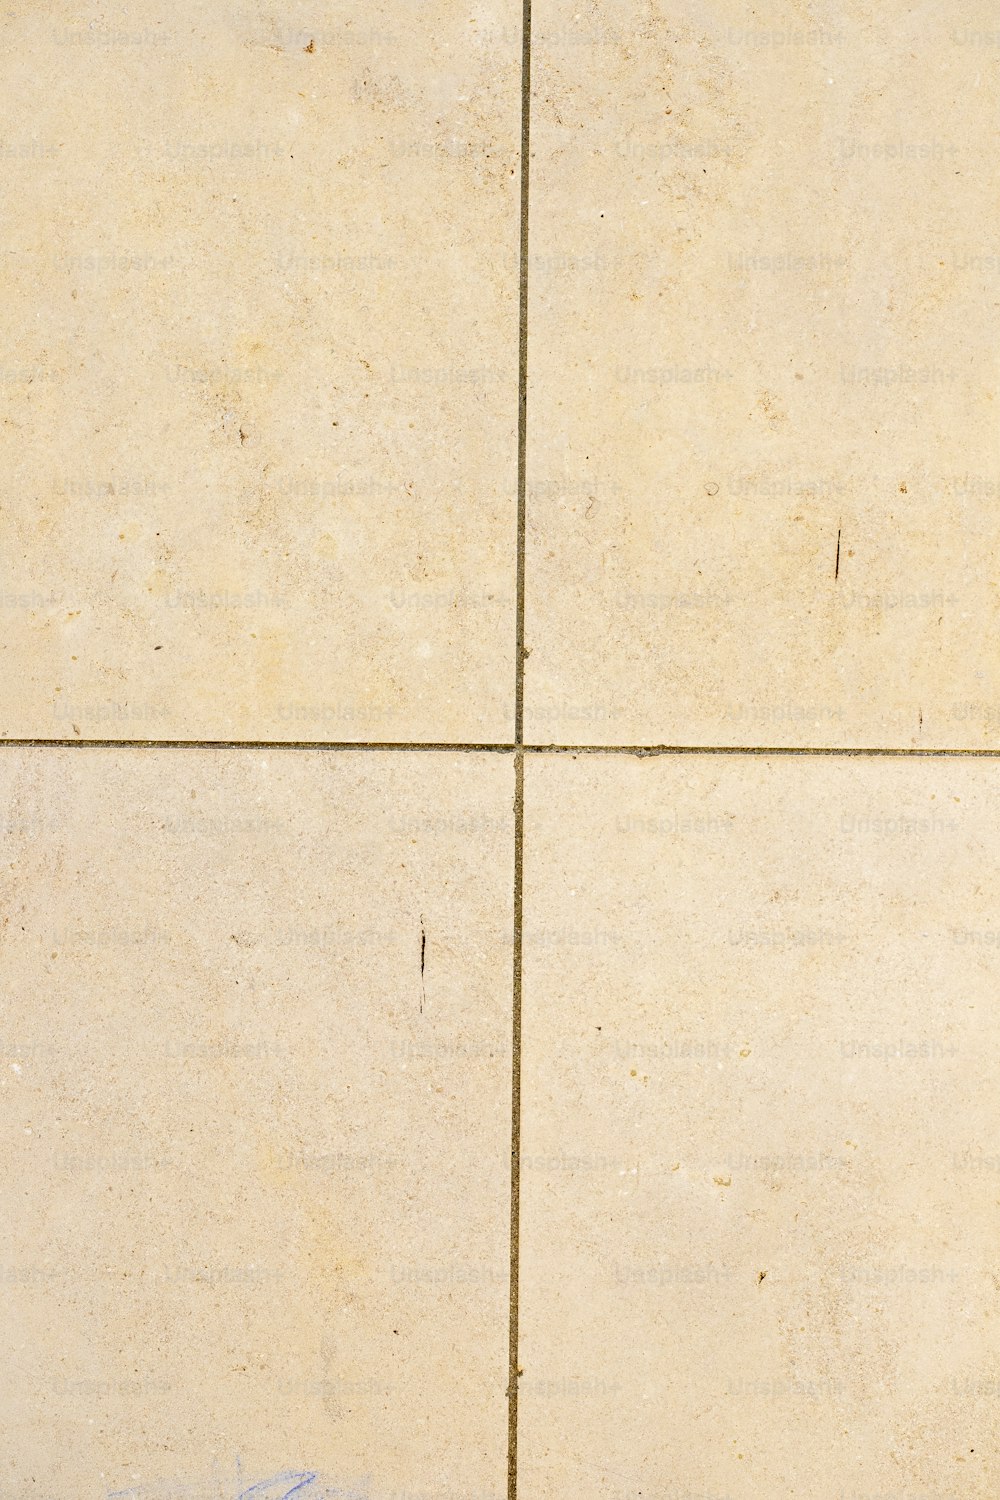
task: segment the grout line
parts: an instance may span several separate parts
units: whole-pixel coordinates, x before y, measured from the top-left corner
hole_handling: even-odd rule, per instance
[[[146,749],[356,752],[378,753],[391,752],[598,756],[633,756],[638,758],[695,755],[753,756],[819,756],[853,758],[1000,758],[1000,749],[873,747],[725,746],[557,744],[527,744],[520,742],[468,742],[340,741],[217,741],[177,740],[0,738],[0,748]]]
[[[596,755],[627,755],[639,757],[703,755],[740,756],[818,756],[852,758],[906,757],[913,758],[943,757],[986,758],[1000,758],[1000,749],[872,747],[726,746],[637,745],[524,745],[525,753],[542,754]]]
[[[515,685],[514,738],[518,747],[522,744],[524,736],[525,596],[525,564],[527,508],[527,413],[530,143],[531,41],[531,0],[523,0],[521,79],[520,204],[518,337],[517,525],[516,560]]]
[[[519,1343],[521,1080],[524,831],[524,737],[527,462],[528,336],[531,66],[531,0],[522,0],[520,195],[518,337],[517,519],[516,572],[514,747],[514,830],[513,913],[510,1213],[510,1272],[508,1325],[508,1367],[507,1500],[517,1500],[518,1484]]]
[[[5,746],[24,748],[58,747],[62,748],[169,749],[340,751],[382,752],[389,751],[491,753],[511,753],[515,748],[513,743],[489,742],[484,743],[464,742],[347,741],[335,742],[309,741],[240,741],[107,739],[103,740],[75,738],[71,739],[0,738],[0,750]]]
[[[513,926],[513,1003],[512,1028],[510,1220],[510,1258],[507,1397],[508,1403],[507,1500],[517,1500],[517,1459],[519,1347],[520,1190],[522,983],[523,923],[524,808],[524,753],[520,748],[515,752]]]

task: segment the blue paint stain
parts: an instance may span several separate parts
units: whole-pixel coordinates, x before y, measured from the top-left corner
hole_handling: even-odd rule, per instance
[[[318,1472],[289,1470],[244,1488],[242,1462],[236,1458],[236,1492],[226,1487],[227,1495],[233,1495],[235,1500],[289,1500],[300,1495],[302,1500],[368,1500],[370,1482],[367,1477],[353,1484],[330,1486],[323,1481],[310,1497],[302,1493],[315,1484],[319,1476]],[[106,1491],[105,1500],[203,1500],[204,1488],[173,1481],[142,1484],[124,1490]],[[222,1493],[214,1488],[212,1493]]]
[[[236,1500],[286,1500],[316,1481],[316,1473],[306,1473],[285,1473],[253,1485],[240,1493]]]

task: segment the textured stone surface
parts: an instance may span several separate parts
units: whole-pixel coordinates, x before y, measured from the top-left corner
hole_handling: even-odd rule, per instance
[[[0,780],[0,1299],[3,1303],[1,1500],[993,1500],[997,1493],[998,970],[1000,842],[992,760],[999,725],[996,134],[1000,32],[985,0],[952,17],[924,6],[533,1],[529,235],[520,235],[522,5],[441,6],[425,0],[46,7],[9,0],[0,47],[0,743]],[[524,808],[515,805],[515,644],[524,625]],[[527,451],[519,449],[520,271],[528,276]],[[521,1110],[518,1238],[511,1244],[511,1119]],[[516,491],[526,461],[524,596]],[[602,750],[646,745],[696,751],[641,758]]]
[[[2,1230],[4,1496],[228,1497],[283,1472],[318,1474],[306,1497],[499,1496],[505,1475],[508,1271],[510,1024],[510,764],[481,756],[9,749],[0,758],[2,808]]]
[[[951,759],[672,757],[642,760],[536,757],[527,766],[521,1268],[520,1494],[524,1500],[580,1495],[856,1500],[858,1496],[987,1497],[997,1493],[996,1258],[1000,938],[995,909],[1000,833],[992,767]]]
[[[417,2],[314,6],[182,1],[168,11],[145,0],[123,11],[19,6],[1,20],[0,147],[6,206],[0,245],[4,423],[0,448],[0,661],[5,681],[0,730],[7,737],[370,740],[493,740],[512,736],[516,410],[518,41],[512,4],[497,0],[470,13]]]
[[[954,14],[901,4],[807,7],[799,3],[660,6],[625,0],[600,5],[541,0],[535,7],[531,249],[527,737],[566,743],[968,747],[1000,744],[1000,682],[996,652],[1000,474],[996,414],[998,260],[992,240],[995,188],[993,141],[1000,83],[995,9],[982,0]]]

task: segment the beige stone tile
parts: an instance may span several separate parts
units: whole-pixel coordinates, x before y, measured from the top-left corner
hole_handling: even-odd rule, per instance
[[[510,1103],[511,762],[506,756],[14,749],[0,756],[3,819],[2,1236],[4,1496],[80,1500],[118,1492],[138,1500],[231,1500],[270,1478],[253,1500],[281,1500],[298,1474],[301,1500],[500,1496],[505,1479]]]
[[[1000,823],[992,767],[954,758],[684,757],[649,758],[531,758],[526,785],[519,1496],[524,1500],[561,1496],[829,1500],[984,1500],[998,1493],[997,1392],[998,1093],[1000,944],[995,895],[1000,868]]]
[[[992,238],[1000,35],[989,0],[953,9],[904,4],[686,3],[679,7],[538,0],[534,8],[530,321],[527,735],[536,742],[980,747],[998,743],[1000,685],[996,654],[1000,471],[995,407],[999,261]]]
[[[5,423],[0,451],[0,654],[5,683],[0,734],[41,737],[497,740],[511,737],[517,386],[519,44],[513,0],[457,9],[416,0],[349,0],[334,7],[183,0],[167,9],[142,0],[126,7],[14,5],[1,20],[0,155],[5,189],[0,308]]]

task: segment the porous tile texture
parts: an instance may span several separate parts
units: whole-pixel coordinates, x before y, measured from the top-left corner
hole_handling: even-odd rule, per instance
[[[526,778],[521,1288],[520,1493],[523,1497],[711,1496],[715,1500],[990,1497],[1000,1484],[997,1450],[996,1271],[1000,1028],[993,1000],[1000,972],[994,893],[1000,872],[1000,825],[992,766],[951,759],[699,757],[572,759],[534,758]]]
[[[234,1496],[273,1476],[315,1474],[308,1496],[499,1495],[505,1475],[510,1105],[510,769],[496,758],[264,752],[8,749],[0,760],[4,844],[0,986],[4,995],[1,1273],[5,1323],[3,1496]]]
[[[516,507],[518,43],[512,6],[500,0],[474,14],[410,0],[316,6],[182,0],[168,10],[143,0],[122,9],[20,6],[1,19],[0,136],[7,202],[0,258],[5,422],[0,449],[0,662],[5,678],[0,733],[9,737],[353,740],[510,739],[514,637],[512,567]]]
[[[1000,671],[992,644],[998,625],[997,257],[991,239],[995,194],[993,143],[1000,82],[995,11],[983,0],[954,13],[906,5],[686,4],[674,9],[637,0],[535,0],[532,130],[527,735],[530,741],[639,744],[978,747],[1000,744]]]

